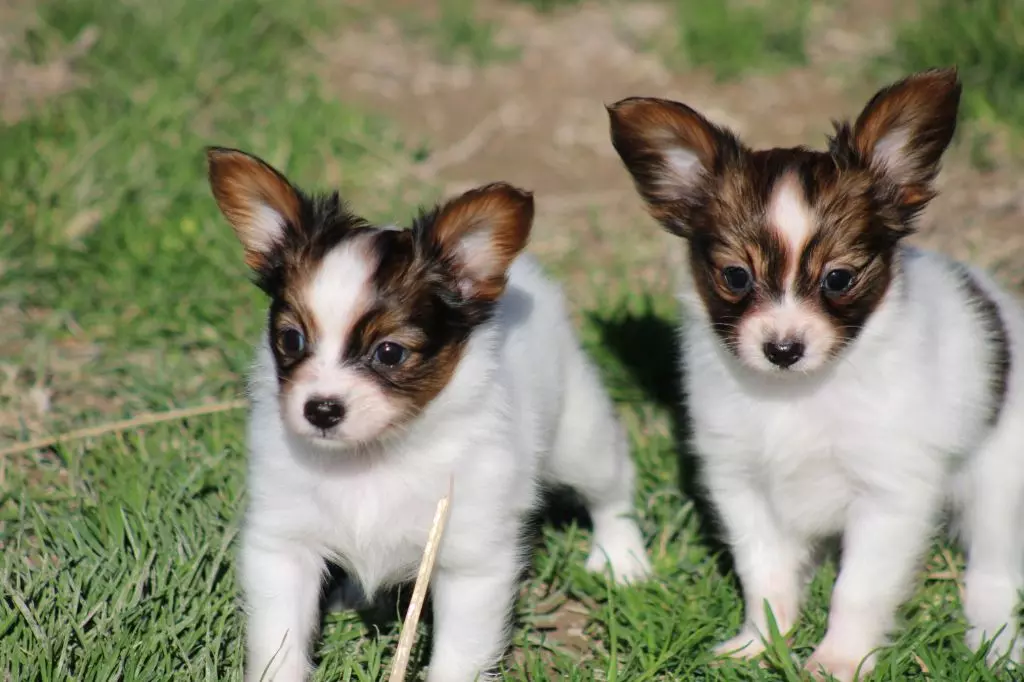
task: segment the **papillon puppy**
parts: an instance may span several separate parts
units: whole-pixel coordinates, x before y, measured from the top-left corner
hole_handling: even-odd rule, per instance
[[[951,511],[969,554],[964,602],[972,647],[990,641],[992,659],[1008,652],[1020,660],[1016,606],[1024,575],[1024,314],[1019,303],[980,271],[905,244],[918,216],[936,193],[933,183],[955,129],[961,86],[955,69],[919,72],[876,93],[853,124],[838,124],[825,152],[799,148],[753,149],[685,104],[652,98],[628,98],[609,107],[612,141],[651,213],[668,230],[686,240],[688,252],[682,340],[688,402],[703,477],[730,544],[745,598],[745,628],[718,651],[749,658],[764,650],[766,602],[783,634],[795,625],[818,540],[842,535],[841,569],[833,591],[827,632],[806,665],[814,674],[826,671],[845,681],[871,670],[903,600],[908,596],[944,511]]]
[[[609,569],[618,583],[641,579],[650,569],[641,532],[633,519],[634,470],[623,429],[593,367],[578,344],[560,291],[523,251],[531,232],[533,195],[503,183],[479,187],[418,216],[411,228],[376,227],[349,211],[337,194],[314,196],[302,192],[268,164],[241,151],[217,148],[208,150],[209,179],[219,207],[241,241],[246,262],[270,300],[267,323],[250,383],[248,508],[241,539],[240,578],[248,610],[246,680],[304,681],[311,669],[309,651],[319,620],[318,606],[328,562],[342,566],[366,596],[415,577],[438,501],[454,486],[449,518],[431,581],[435,633],[428,677],[431,682],[469,682],[487,674],[499,661],[507,645],[511,611],[527,553],[524,521],[536,508],[544,485],[568,485],[580,494],[593,522],[593,546],[586,567],[597,572]]]

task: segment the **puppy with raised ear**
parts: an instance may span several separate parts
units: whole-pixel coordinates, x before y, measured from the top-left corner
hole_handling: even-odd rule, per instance
[[[828,670],[842,681],[869,670],[902,601],[909,593],[944,509],[953,511],[968,553],[965,604],[971,646],[992,639],[992,659],[1008,652],[1021,659],[1015,611],[1024,576],[1024,322],[1021,306],[983,273],[904,243],[931,198],[940,159],[954,132],[961,87],[955,70],[931,70],[911,76],[876,93],[853,125],[839,124],[826,152],[801,148],[754,150],[686,105],[658,99],[630,98],[609,107],[612,141],[655,219],[688,242],[689,284],[683,292],[686,390],[705,481],[731,545],[746,604],[746,627],[719,650],[746,657],[763,651],[766,601],[783,633],[796,623],[812,555],[818,540],[841,533],[843,540],[841,571],[833,591],[827,633],[807,664],[812,671]]]
[[[249,503],[241,541],[240,577],[248,610],[246,680],[303,681],[310,670],[309,648],[317,626],[319,597],[328,562],[340,563],[370,597],[381,587],[414,579],[436,506],[454,478],[454,496],[431,585],[435,629],[428,681],[468,682],[492,669],[504,652],[517,581],[525,562],[524,517],[534,510],[543,484],[565,484],[579,491],[593,520],[593,549],[586,566],[598,572],[609,568],[620,583],[640,578],[650,571],[641,533],[631,518],[634,472],[624,434],[596,373],[578,346],[559,290],[523,251],[533,221],[533,195],[502,183],[474,189],[421,215],[410,229],[378,228],[350,212],[337,195],[308,196],[263,161],[239,151],[213,148],[208,153],[210,183],[219,207],[235,230],[258,285],[270,298],[267,324],[251,379]]]

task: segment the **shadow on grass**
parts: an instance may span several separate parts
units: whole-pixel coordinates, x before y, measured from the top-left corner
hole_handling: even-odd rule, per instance
[[[661,314],[650,299],[644,299],[640,305],[624,305],[610,313],[590,313],[589,322],[598,332],[601,346],[625,372],[626,377],[613,377],[611,390],[622,392],[624,382],[627,396],[639,390],[641,399],[654,403],[671,415],[673,440],[677,463],[678,484],[683,494],[693,502],[698,515],[698,532],[702,542],[715,557],[723,576],[731,572],[732,562],[727,545],[723,542],[713,507],[701,482],[700,462],[691,447],[692,432],[686,397],[682,389],[685,379],[685,364],[680,357],[678,323],[674,317]]]

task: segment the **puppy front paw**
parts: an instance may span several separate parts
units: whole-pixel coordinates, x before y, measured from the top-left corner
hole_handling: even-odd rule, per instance
[[[747,626],[737,635],[714,647],[713,652],[717,657],[727,657],[742,660],[747,660],[757,657],[765,651],[766,647],[764,642],[760,635],[753,627]]]
[[[588,571],[601,574],[610,568],[614,581],[621,585],[626,585],[641,582],[652,574],[652,568],[638,527],[631,521],[623,519],[611,526],[605,527],[595,534],[593,547],[585,565]]]
[[[855,680],[864,679],[874,667],[874,655],[862,656],[843,649],[823,641],[805,663],[804,669],[809,672],[814,679],[826,682],[832,680],[839,682],[855,682]]]
[[[994,627],[991,632],[977,626],[969,628],[966,634],[966,642],[971,651],[979,651],[988,643],[989,647],[986,657],[987,664],[992,667],[1005,658],[1019,665],[1024,663],[1024,634],[1014,633],[1012,624],[998,627]]]

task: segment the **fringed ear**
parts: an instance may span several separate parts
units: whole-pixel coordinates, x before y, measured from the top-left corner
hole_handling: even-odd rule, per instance
[[[742,145],[732,133],[713,124],[697,112],[684,104],[664,99],[632,97],[620,101],[608,107],[612,143],[632,177],[637,189],[646,202],[652,215],[670,231],[680,236],[690,237],[690,228],[685,222],[685,212],[678,209],[695,196],[708,175],[714,173],[721,162],[742,153]]]
[[[874,95],[857,119],[847,143],[852,146],[859,159],[898,187],[898,200],[905,209],[921,210],[934,196],[933,182],[939,171],[941,158],[955,132],[961,88],[956,68],[923,71],[886,87]]]
[[[495,183],[471,190],[445,203],[428,216],[421,219],[418,237],[425,245],[432,256],[439,258],[453,270],[461,293],[468,298],[489,301],[496,300],[505,290],[507,269],[527,244],[532,226],[534,211],[533,194],[504,183]]]
[[[273,254],[284,242],[287,231],[299,229],[301,213],[301,194],[280,172],[258,158],[237,150],[213,147],[207,150],[209,181],[218,206],[233,228],[244,248],[246,264],[258,273],[264,273],[270,266]]]

